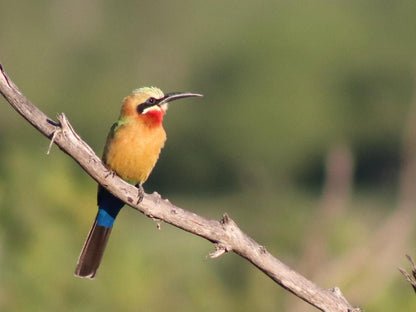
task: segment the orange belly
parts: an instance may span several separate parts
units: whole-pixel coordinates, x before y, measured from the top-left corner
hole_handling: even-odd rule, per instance
[[[123,179],[133,184],[144,183],[147,179],[155,165],[158,159],[160,152],[164,145],[166,139],[166,135],[162,126],[154,127],[149,127],[141,123],[134,122],[123,126],[117,130],[107,149],[106,159],[106,163],[110,169],[114,171]]]

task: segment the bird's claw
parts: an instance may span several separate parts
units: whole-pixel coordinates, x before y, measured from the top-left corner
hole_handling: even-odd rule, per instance
[[[116,176],[116,172],[111,170],[108,170],[107,175],[106,173],[105,178],[109,177],[110,175],[112,178]]]
[[[142,186],[143,185],[136,185],[136,186],[138,189],[138,199],[136,203],[137,205],[138,203],[139,205],[140,201],[141,203],[144,197],[144,190]]]

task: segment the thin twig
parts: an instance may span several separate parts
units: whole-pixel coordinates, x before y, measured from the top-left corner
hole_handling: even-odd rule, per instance
[[[142,202],[137,206],[138,194],[137,189],[110,172],[92,150],[75,132],[64,114],[58,115],[59,124],[55,123],[23,96],[17,87],[8,77],[0,64],[0,91],[9,103],[30,123],[78,163],[95,180],[127,204],[148,216],[166,222],[186,231],[202,237],[214,243],[217,250],[210,255],[215,258],[227,252],[232,251],[248,260],[277,283],[297,296],[322,311],[338,312],[359,311],[359,309],[351,306],[337,288],[330,290],[322,289],[274,257],[262,246],[246,235],[228,215],[224,215],[221,221],[209,219],[178,207],[163,199],[157,193],[145,194]]]
[[[411,265],[411,269],[412,275],[408,274],[406,270],[400,267],[398,269],[405,277],[406,279],[412,287],[415,292],[416,292],[416,267],[415,263],[413,259],[410,255],[406,255],[406,256],[409,261]]]

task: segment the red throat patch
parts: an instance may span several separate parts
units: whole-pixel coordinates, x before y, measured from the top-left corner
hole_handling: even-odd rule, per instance
[[[148,124],[153,126],[157,126],[161,124],[162,123],[165,112],[162,110],[151,110],[150,112],[149,110],[146,114],[142,115],[145,119]]]

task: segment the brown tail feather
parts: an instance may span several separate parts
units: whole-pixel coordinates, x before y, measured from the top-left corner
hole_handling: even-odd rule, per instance
[[[109,228],[97,225],[96,219],[89,233],[80,255],[78,261],[76,269],[74,274],[79,277],[93,279],[99,266],[112,228]]]

